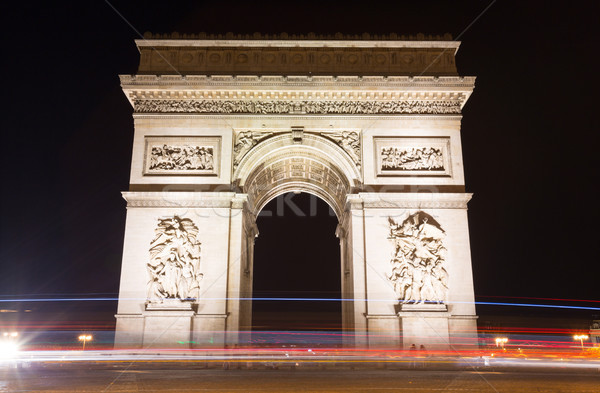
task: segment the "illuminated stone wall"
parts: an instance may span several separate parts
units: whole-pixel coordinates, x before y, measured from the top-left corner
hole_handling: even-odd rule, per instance
[[[116,345],[137,347],[233,345],[246,339],[239,332],[251,328],[251,302],[243,299],[251,298],[254,238],[258,235],[254,218],[269,200],[288,191],[308,192],[324,199],[337,214],[342,266],[342,298],[356,300],[343,303],[342,319],[347,345],[442,347],[476,339],[473,287],[466,209],[471,195],[465,192],[460,133],[461,110],[474,88],[474,78],[456,76],[453,56],[459,43],[448,41],[384,41],[390,52],[451,53],[452,73],[448,59],[441,65],[426,56],[421,59],[434,62],[426,76],[414,76],[408,64],[371,76],[364,64],[357,69],[341,60],[329,75],[308,75],[284,76],[291,65],[280,60],[273,66],[279,75],[261,71],[258,75],[224,75],[229,68],[221,63],[228,56],[246,54],[250,62],[259,43],[252,40],[225,41],[163,38],[137,42],[142,52],[141,75],[121,75],[121,84],[134,109],[135,130],[129,191],[123,193],[128,206],[117,325]],[[398,240],[390,235],[390,222],[401,223],[419,211],[425,213],[443,232],[443,238],[430,235],[432,228],[413,234],[403,253],[397,251]],[[397,280],[409,280],[424,295],[441,275],[443,259],[444,299],[400,299]],[[358,44],[359,54],[377,62],[381,41],[367,40],[336,40],[335,47],[348,56]],[[207,63],[194,63],[193,51],[211,51],[219,55],[221,76],[201,75]],[[307,63],[292,63],[299,67],[310,67],[310,53],[329,50],[327,41],[301,41],[297,49]],[[156,58],[177,59],[170,65],[183,68],[181,74],[158,67]],[[180,231],[174,223],[174,217],[186,221],[188,230]],[[409,276],[404,270],[393,276],[393,265],[411,267]],[[167,293],[195,293],[181,300]],[[289,41],[270,41],[268,46],[289,45]],[[147,75],[156,65],[163,75]],[[198,292],[186,290],[198,281]],[[154,243],[170,245],[156,251]],[[155,300],[149,294],[163,294]]]

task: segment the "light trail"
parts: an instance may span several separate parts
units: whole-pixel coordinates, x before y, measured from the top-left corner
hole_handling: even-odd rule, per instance
[[[384,302],[397,302],[397,299],[355,299],[333,298],[298,298],[276,297],[259,297],[255,298],[204,298],[204,300],[213,301],[225,301],[229,300],[250,301],[280,301],[303,302],[353,302],[357,301]],[[486,302],[477,301],[473,302],[447,302],[447,304],[467,304],[516,307],[529,307],[540,308],[563,309],[570,309],[585,310],[600,311],[600,307],[562,305],[523,303],[493,302]],[[95,301],[116,301],[120,299],[116,298],[27,298],[25,299],[0,299],[0,302],[16,303],[23,302],[72,302]],[[127,298],[126,300],[141,300],[145,301],[147,299],[135,299]]]
[[[516,299],[523,299],[542,300],[559,301],[582,302],[596,303],[600,303],[600,300],[593,300],[573,299],[553,298],[533,297],[529,297],[507,296],[484,295],[483,295],[478,295],[475,297],[482,298],[493,298]]]
[[[511,368],[534,367],[541,368],[600,369],[600,358],[585,358],[565,352],[554,352],[550,353],[532,352],[535,357],[525,357],[521,354],[496,353],[491,355],[489,351],[434,351],[426,353],[419,351],[356,349],[322,348],[318,349],[304,348],[278,348],[274,349],[252,348],[231,349],[163,350],[159,349],[143,350],[97,350],[83,351],[79,350],[37,351],[23,351],[10,361],[22,364],[31,363],[116,362],[205,362],[222,364],[227,363],[254,363],[272,366],[289,364],[304,365],[317,363],[328,364],[335,368],[340,363],[362,364],[366,366],[387,363],[414,365],[415,361],[425,364],[444,364],[458,367],[504,367]]]

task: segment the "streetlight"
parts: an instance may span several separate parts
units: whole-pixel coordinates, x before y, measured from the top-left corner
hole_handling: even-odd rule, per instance
[[[508,342],[508,338],[504,337],[499,337],[495,339],[496,344],[497,348],[499,345],[504,351],[504,345]]]
[[[19,349],[19,344],[17,341],[17,337],[19,336],[18,332],[5,332],[2,334],[2,338],[0,338],[0,359],[9,359],[14,358],[17,356]]]
[[[588,335],[582,334],[580,335],[575,335],[573,336],[574,340],[580,340],[582,352],[584,349],[583,340],[587,340],[589,338]]]
[[[85,350],[85,345],[87,341],[91,341],[93,337],[90,335],[81,335],[77,338],[80,339],[78,340],[83,342],[83,349],[81,350]]]

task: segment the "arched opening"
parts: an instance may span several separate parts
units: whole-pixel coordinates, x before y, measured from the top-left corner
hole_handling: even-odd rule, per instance
[[[346,212],[347,195],[355,191],[355,185],[360,183],[360,166],[339,144],[314,131],[302,133],[299,138],[291,133],[276,134],[261,141],[235,164],[233,176],[237,187],[247,196],[249,210],[246,233],[248,245],[248,290],[255,300],[246,309],[244,320],[255,331],[252,335],[255,344],[268,337],[259,333],[268,330],[344,330],[352,327],[352,312],[337,299],[352,297],[351,278],[348,268],[349,261],[347,245],[348,225]],[[308,335],[304,343],[308,340],[327,338],[326,345],[334,345],[343,339],[341,335]],[[323,299],[319,300],[257,300],[262,298]],[[293,335],[280,335],[289,338]]]
[[[266,204],[257,217],[259,235],[256,239],[254,249],[253,295],[253,331],[290,331],[341,330],[341,291],[340,254],[339,241],[336,237],[335,232],[338,220],[332,208],[322,199],[313,194],[287,192],[274,198]],[[268,299],[301,299],[303,300],[261,300]]]

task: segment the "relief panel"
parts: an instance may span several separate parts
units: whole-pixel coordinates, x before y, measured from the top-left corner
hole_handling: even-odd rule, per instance
[[[404,137],[380,138],[374,137],[375,159],[376,176],[436,176],[449,177],[453,174],[451,172],[450,137],[429,138],[425,137]]]
[[[148,299],[150,303],[161,303],[168,299],[183,301],[193,301],[199,298],[200,285],[203,275],[200,271],[201,243],[197,240],[198,228],[190,219],[173,216],[172,217],[160,218],[156,230],[156,235],[149,246],[150,260],[147,264],[147,269],[149,277],[148,286]]]
[[[214,176],[218,175],[218,169],[220,161],[220,137],[145,137],[144,175],[197,175]]]
[[[394,249],[391,261],[391,272],[387,277],[392,283],[397,296],[401,303],[442,303],[446,301],[448,288],[448,274],[445,268],[447,251],[444,245],[445,232],[434,218],[425,212],[418,211],[399,223],[388,217],[390,231],[389,238],[393,243]]]

